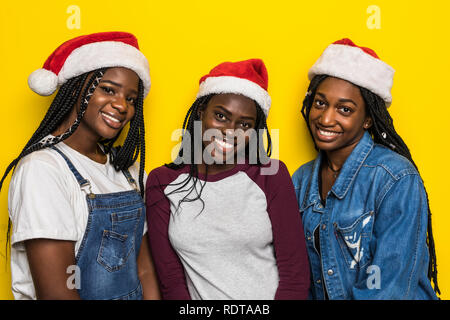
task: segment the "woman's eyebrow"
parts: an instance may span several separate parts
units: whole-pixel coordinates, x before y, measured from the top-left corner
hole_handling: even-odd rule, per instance
[[[355,103],[352,99],[346,98],[340,98],[338,101],[341,103],[348,103],[346,102],[354,104],[356,106],[358,106],[356,102]],[[316,92],[316,94],[320,96],[324,99],[327,100],[326,95],[320,92]]]
[[[351,99],[346,98],[343,98],[339,99],[339,102],[344,103],[348,102],[354,104],[356,106],[357,106],[356,102],[355,102]]]
[[[228,116],[232,115],[232,112],[229,111],[222,106],[220,105],[215,105],[214,107],[221,110],[224,113]],[[251,120],[256,121],[255,117],[246,115],[239,117],[240,119]]]
[[[119,87],[122,87],[122,85],[111,80],[102,80],[104,79],[100,80],[100,82],[104,82],[112,84]]]
[[[316,94],[320,96],[324,99],[326,99],[326,95],[320,92],[316,92]]]
[[[119,83],[117,83],[111,80],[102,80],[104,79],[100,80],[100,83],[103,82],[109,83],[118,87],[122,88],[123,86]],[[132,89],[131,92],[135,94],[139,93],[136,90]]]
[[[233,114],[222,106],[220,105],[215,105],[214,107],[221,110],[222,112],[228,115],[229,115]]]

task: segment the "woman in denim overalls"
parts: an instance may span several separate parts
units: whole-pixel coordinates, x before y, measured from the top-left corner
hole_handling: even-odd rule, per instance
[[[390,93],[394,71],[391,67],[379,59],[372,49],[356,46],[350,39],[342,39],[329,46],[309,71],[310,84],[303,105],[302,113],[319,154],[316,159],[302,166],[294,173],[293,178],[303,223],[311,269],[311,286],[310,297],[314,299],[436,299],[435,291],[439,292],[437,281],[436,260],[427,195],[422,181],[407,146],[396,132],[387,109],[392,101]],[[434,281],[434,290],[429,280]]]
[[[1,183],[11,169],[15,167],[9,190],[9,208],[12,225],[11,250],[12,287],[16,299],[159,299],[159,290],[147,242],[143,188],[145,182],[143,100],[151,87],[147,59],[139,50],[136,37],[126,32],[105,32],[78,37],[64,43],[53,52],[42,68],[30,74],[29,86],[40,95],[50,95],[60,86],[58,92],[41,124],[20,154],[7,168]],[[126,123],[131,123],[122,147],[112,147]],[[140,167],[133,165],[140,154]]]

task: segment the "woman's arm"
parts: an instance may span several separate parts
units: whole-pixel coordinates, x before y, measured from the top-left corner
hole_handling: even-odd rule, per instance
[[[36,293],[37,299],[62,300],[74,300],[80,298],[75,285],[71,279],[76,279],[73,272],[77,272],[77,269],[72,270],[67,268],[76,265],[75,260],[74,245],[74,241],[68,241],[45,239],[32,239],[24,242],[27,254],[30,269]]]
[[[183,267],[169,240],[168,229],[170,217],[170,205],[168,200],[162,190],[161,186],[163,185],[156,176],[155,170],[149,174],[146,186],[146,208],[150,249],[151,253],[154,258],[155,267],[161,287],[160,287],[163,299],[170,300],[191,300],[190,295],[188,291]]]
[[[143,300],[161,300],[161,295],[159,289],[158,279],[157,278],[149,246],[147,232],[143,237],[137,262],[138,264],[138,275],[143,288]]]
[[[416,174],[408,174],[393,183],[384,196],[379,206],[375,211],[375,217],[372,237],[376,237],[376,243],[373,247],[372,260],[367,267],[366,276],[360,277],[353,288],[353,299],[377,299],[414,299],[420,283],[427,271],[428,265],[424,264],[428,254],[426,242],[427,230],[427,201],[425,191],[420,177]]]

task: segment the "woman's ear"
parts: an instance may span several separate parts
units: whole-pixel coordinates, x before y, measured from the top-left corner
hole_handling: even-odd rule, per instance
[[[202,120],[202,118],[204,114],[206,107],[204,104],[200,106],[199,107],[197,111],[197,115],[199,120]]]
[[[364,125],[363,126],[365,130],[369,129],[372,125],[373,123],[372,118],[368,117],[367,117],[364,122]]]

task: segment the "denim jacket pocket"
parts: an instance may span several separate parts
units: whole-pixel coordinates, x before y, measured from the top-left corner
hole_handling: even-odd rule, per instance
[[[374,220],[374,211],[369,211],[360,216],[350,225],[346,227],[342,227],[335,223],[334,224],[336,237],[341,249],[343,255],[347,263],[348,268],[351,270],[356,270],[367,265],[371,258],[370,251],[370,242],[372,235]]]
[[[111,230],[104,230],[99,251],[97,258],[97,262],[101,264],[105,269],[111,272],[119,270],[126,265],[128,258],[134,249],[136,232],[142,213],[142,208],[137,208],[135,210],[111,213]]]

